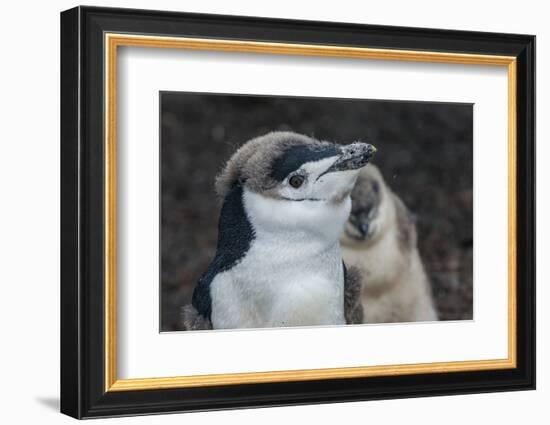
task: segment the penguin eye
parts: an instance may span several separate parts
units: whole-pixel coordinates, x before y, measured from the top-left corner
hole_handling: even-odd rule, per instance
[[[292,187],[296,189],[300,187],[303,183],[305,179],[304,176],[300,175],[294,175],[289,179],[289,183]]]

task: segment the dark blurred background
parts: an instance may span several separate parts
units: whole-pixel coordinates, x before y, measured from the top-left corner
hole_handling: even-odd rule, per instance
[[[240,145],[252,138],[274,130],[290,130],[318,138],[344,144],[359,140],[373,143],[379,149],[373,163],[379,166],[387,182],[417,217],[420,253],[430,278],[439,315],[442,320],[472,319],[473,169],[473,105],[446,103],[228,95],[161,92],[161,331],[179,330],[179,308],[190,301],[195,284],[214,256],[217,239],[217,223],[220,204],[214,193],[214,180],[224,163]]]

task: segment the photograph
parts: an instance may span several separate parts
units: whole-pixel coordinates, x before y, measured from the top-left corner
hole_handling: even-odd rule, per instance
[[[473,104],[403,100],[361,99],[163,91],[159,93],[160,115],[160,331],[188,331],[449,321],[473,320]]]

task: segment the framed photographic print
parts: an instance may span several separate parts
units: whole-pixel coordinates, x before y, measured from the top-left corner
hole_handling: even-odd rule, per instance
[[[535,201],[534,162],[535,36],[86,7],[78,7],[61,13],[61,191],[62,195],[61,362],[61,412],[79,418],[530,389],[535,388]]]

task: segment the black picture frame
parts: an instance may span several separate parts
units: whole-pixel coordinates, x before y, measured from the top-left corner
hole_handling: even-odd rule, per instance
[[[88,7],[77,7],[61,13],[61,412],[76,418],[81,418],[319,403],[535,389],[535,37],[530,35],[488,33],[228,16]],[[517,61],[517,213],[517,368],[510,369],[286,382],[130,391],[105,392],[104,291],[104,200],[105,176],[103,135],[104,131],[104,36],[106,32],[131,33],[208,38],[408,50],[514,56]]]

